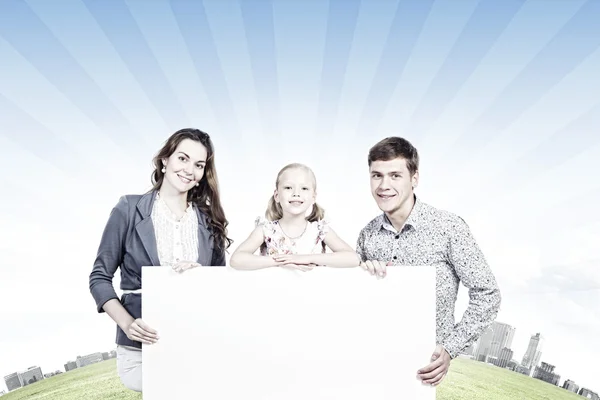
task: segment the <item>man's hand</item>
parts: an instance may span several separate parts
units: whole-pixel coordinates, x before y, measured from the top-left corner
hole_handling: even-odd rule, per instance
[[[430,364],[418,371],[418,378],[424,382],[433,386],[437,386],[442,381],[446,375],[450,364],[451,358],[447,351],[440,345],[438,345],[433,353]]]
[[[386,266],[391,266],[392,262],[379,261],[375,260],[368,260],[359,264],[368,272],[372,275],[377,275],[378,278],[384,278],[386,275]]]

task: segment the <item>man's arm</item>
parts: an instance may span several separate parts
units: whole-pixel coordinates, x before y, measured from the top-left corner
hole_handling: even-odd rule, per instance
[[[495,278],[482,252],[476,242],[466,222],[461,217],[456,217],[450,232],[449,253],[449,260],[462,283],[469,290],[469,305],[461,320],[442,344],[451,357],[455,358],[460,352],[477,340],[496,318],[501,302],[501,294]]]

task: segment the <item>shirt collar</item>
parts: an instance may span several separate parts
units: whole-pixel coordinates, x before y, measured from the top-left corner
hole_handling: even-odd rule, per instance
[[[174,221],[179,222],[183,222],[189,218],[193,211],[193,207],[191,202],[188,202],[188,206],[186,209],[184,215],[179,221],[175,213],[174,214],[163,199],[162,199],[157,190],[156,195],[156,200],[155,204],[158,208],[159,212],[167,216]]]
[[[418,229],[423,219],[422,210],[423,205],[419,198],[415,195],[415,201],[413,207],[406,220],[402,229],[407,226],[410,226],[415,229]],[[388,230],[395,232],[397,231],[385,213],[382,213],[382,228]]]

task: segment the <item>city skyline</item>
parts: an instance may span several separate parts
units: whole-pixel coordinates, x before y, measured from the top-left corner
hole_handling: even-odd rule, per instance
[[[545,364],[550,364],[558,369],[556,372],[559,376],[559,379],[555,386],[562,388],[569,382],[573,383],[580,389],[584,388],[592,391],[598,393],[597,388],[580,383],[576,377],[563,375],[565,374],[560,372],[560,365],[552,364],[551,360],[544,359],[543,351],[536,347],[537,352],[542,352],[541,357],[538,357],[536,362],[531,365],[527,365],[525,361],[535,337],[543,339],[543,335],[539,332],[530,335],[530,339],[522,357],[519,357],[517,352],[513,350],[512,342],[517,331],[517,327],[511,325],[505,322],[495,320],[486,331],[489,332],[496,325],[507,327],[511,329],[506,341],[507,346],[499,345],[498,350],[490,350],[491,353],[486,353],[485,356],[499,357],[492,355],[496,353],[500,354],[502,349],[505,347],[513,351],[513,355],[509,361],[516,361],[520,365],[528,366],[531,371],[527,374],[531,379],[535,379],[534,374],[535,368]],[[5,381],[8,376],[19,374],[37,368],[41,373],[45,370],[43,365],[36,365],[20,370],[16,370],[12,373],[3,375],[3,380],[4,388],[0,387],[0,391],[5,390],[9,391]],[[75,361],[70,360],[65,362],[62,369],[48,369],[53,372],[58,371],[68,372],[67,364],[75,364],[79,369],[79,358],[85,359],[102,353],[97,352],[73,358]],[[485,338],[485,333],[474,343],[475,360],[478,361],[476,355],[480,354],[479,347]],[[111,348],[110,353],[116,351]],[[522,362],[517,361],[522,358]],[[498,337],[494,334],[494,338]]]
[[[510,362],[515,361],[518,366],[527,368],[527,373],[516,371],[537,380],[535,373],[538,368],[544,369],[544,365],[558,369],[555,373],[559,376],[558,381],[555,386],[562,387],[568,382],[576,383],[579,388],[583,388],[594,391],[595,388],[580,384],[574,376],[567,377],[562,373],[560,373],[560,366],[550,360],[544,359],[543,350],[544,336],[539,332],[531,334],[525,351],[521,357],[513,350],[512,342],[517,328],[507,323],[495,320],[478,339],[476,342],[462,353],[469,356],[475,360],[481,362],[488,362],[488,357],[497,359],[504,349],[512,350],[512,356],[507,360]],[[493,346],[494,340],[498,338],[494,329],[496,327],[500,328],[499,330],[506,339],[505,344],[499,344],[498,350]],[[503,335],[507,330],[509,334]],[[483,360],[478,358],[483,357]]]
[[[249,235],[257,216],[263,215],[279,169],[289,162],[306,162],[317,177],[317,199],[339,236],[354,247],[360,229],[380,212],[371,197],[366,157],[370,147],[385,136],[398,135],[408,138],[421,153],[420,182],[416,192],[425,203],[456,213],[466,221],[497,278],[503,297],[498,319],[520,327],[513,339],[515,354],[523,355],[530,333],[545,332],[544,357],[586,388],[595,382],[594,360],[600,358],[600,349],[591,345],[600,335],[600,218],[596,207],[600,202],[600,89],[600,1],[574,0],[568,2],[467,0],[463,1],[338,0],[307,2],[252,1],[154,2],[72,0],[56,5],[44,0],[0,1],[0,147],[3,157],[0,245],[0,375],[36,364],[55,370],[63,366],[65,354],[91,354],[99,348],[114,348],[115,325],[107,315],[98,315],[87,282],[108,215],[122,194],[142,193],[150,188],[151,158],[171,133],[189,125],[206,131],[213,137],[223,205],[234,242],[230,253]],[[455,317],[460,318],[469,300],[462,287]]]
[[[47,379],[56,375],[68,372],[74,369],[81,368],[94,363],[107,360],[112,358],[116,358],[116,345],[115,349],[105,352],[96,352],[82,356],[78,356],[72,359],[76,361],[68,361],[64,363],[62,369],[54,369],[49,372],[44,373],[44,368],[40,365],[34,365],[22,370],[18,370],[9,374],[3,376],[3,383],[7,392],[13,391],[19,388],[24,387],[42,380]],[[37,378],[32,382],[29,378]],[[3,389],[0,388],[0,395]]]

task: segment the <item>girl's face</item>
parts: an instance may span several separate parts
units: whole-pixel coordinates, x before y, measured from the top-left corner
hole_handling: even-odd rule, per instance
[[[292,168],[283,172],[280,177],[278,185],[274,194],[274,198],[281,206],[284,213],[295,215],[304,215],[310,207],[314,204],[316,196],[314,181],[312,175],[306,170],[299,168]]]
[[[163,185],[167,184],[181,193],[187,192],[195,186],[203,177],[207,158],[207,149],[202,143],[189,139],[183,139],[174,152],[169,158],[163,160],[163,164],[166,169],[164,176]]]

